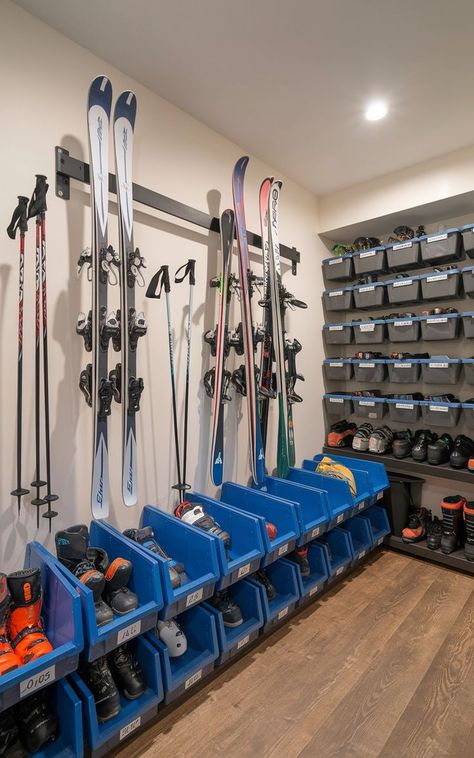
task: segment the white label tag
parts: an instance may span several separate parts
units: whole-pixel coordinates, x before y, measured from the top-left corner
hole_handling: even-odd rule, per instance
[[[195,591],[189,594],[186,599],[186,607],[193,605],[201,600],[203,596],[203,588],[200,589]]]
[[[240,578],[247,575],[250,571],[250,563],[249,563],[239,568],[238,573],[238,578]]]
[[[329,365],[330,367],[335,368],[343,367],[343,362],[330,362]]]
[[[339,264],[344,260],[341,258],[335,258],[337,259],[332,259],[328,261],[328,263],[330,266]]]
[[[405,410],[403,409],[411,410],[414,408],[414,404],[412,403],[395,403],[395,408]]]
[[[320,534],[320,527],[317,527],[312,530],[310,539],[314,539],[316,537]]]
[[[375,286],[373,285],[370,286],[360,287],[359,290],[360,293],[366,292],[370,292],[375,290]]]
[[[248,633],[247,635],[240,640],[237,644],[237,650],[239,650],[243,647],[249,642],[250,636]]]
[[[344,568],[346,567],[342,566],[338,568],[335,573],[336,576],[340,575],[344,570]]]
[[[332,325],[334,326],[329,326],[329,331],[342,331],[343,329],[343,325]]]
[[[375,368],[375,363],[371,362],[363,362],[359,363],[359,368]]]
[[[319,591],[320,587],[321,586],[317,585],[313,587],[309,590],[308,596],[311,597],[317,593]]]
[[[328,398],[330,403],[337,403],[341,404],[344,402],[344,398],[334,398],[330,397],[332,398]]]
[[[383,541],[383,537],[382,537],[378,539],[376,545],[379,546],[381,545]]]
[[[186,690],[197,682],[202,678],[202,669],[198,671],[190,677],[185,681],[185,690]]]
[[[412,247],[413,244],[412,241],[408,241],[406,242],[401,243],[394,245],[393,246],[393,251]]]
[[[393,325],[393,326],[398,327],[409,326],[413,325],[413,321],[411,320],[405,320],[403,321],[395,321]]]
[[[429,368],[438,369],[438,368],[445,369],[449,367],[449,364],[445,362],[433,362],[435,363],[430,363],[428,364]]]
[[[383,499],[384,495],[384,494],[383,490],[382,492],[377,493],[376,499],[378,500],[376,501]]]
[[[365,501],[363,501],[358,504],[358,510],[360,511],[364,509],[366,504]]]
[[[447,317],[437,317],[435,318],[429,318],[427,319],[427,323],[447,323],[448,320]]]
[[[139,620],[121,630],[117,633],[117,644],[121,644],[127,641],[140,634],[141,630],[141,620]]]
[[[429,410],[435,412],[448,412],[449,410],[449,408],[448,407],[432,405],[429,405]]]
[[[394,288],[408,286],[413,284],[413,280],[411,279],[404,279],[406,278],[395,281],[391,283]]]
[[[361,332],[373,332],[375,329],[376,324],[371,323],[367,323],[365,324],[361,324],[360,323],[359,328]]]
[[[279,612],[277,617],[278,619],[279,620],[283,618],[288,614],[289,608],[288,606],[287,606]]]
[[[120,730],[119,736],[119,740],[121,741],[138,728],[141,724],[141,715]]]
[[[339,514],[336,519],[336,523],[341,523],[344,519],[344,513],[340,514]]]
[[[363,258],[367,258],[375,256],[377,253],[377,251],[366,251],[368,252],[364,252],[360,253],[359,257],[362,259]]]
[[[440,274],[436,275],[427,277],[427,282],[434,282],[443,280],[447,280],[448,276],[447,274]]]
[[[25,679],[20,682],[20,698],[27,696],[39,689],[50,684],[55,681],[55,665],[47,668],[30,677]]]
[[[331,291],[328,293],[329,297],[333,297],[340,296],[344,293],[343,292],[342,290],[338,291]]]
[[[359,406],[366,406],[373,407],[375,406],[375,402],[374,401],[360,400],[358,402]]]
[[[442,233],[437,235],[433,236],[427,238],[427,243],[430,243],[445,240],[449,237],[447,233]]]
[[[288,543],[283,544],[285,545],[280,546],[280,547],[278,550],[278,556],[280,556],[284,554],[288,551]]]
[[[366,550],[361,551],[358,555],[358,557],[359,561],[362,557],[364,557],[366,553]]]
[[[411,369],[413,364],[411,363],[399,362],[397,362],[393,364],[393,367],[397,369]]]

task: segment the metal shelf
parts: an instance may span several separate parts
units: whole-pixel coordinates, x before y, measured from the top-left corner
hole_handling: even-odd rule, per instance
[[[426,545],[426,541],[422,541],[417,543],[407,543],[403,542],[402,538],[391,535],[387,538],[386,543],[390,547],[396,550],[455,569],[469,574],[474,575],[474,562],[467,560],[464,554],[464,550],[460,549],[450,554],[446,555],[439,550],[431,550]]]

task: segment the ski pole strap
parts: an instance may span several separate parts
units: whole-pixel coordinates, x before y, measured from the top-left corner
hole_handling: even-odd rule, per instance
[[[28,219],[43,213],[47,210],[46,200],[46,196],[49,186],[45,175],[36,175],[36,185],[31,198],[28,210]]]
[[[27,230],[27,209],[29,198],[24,196],[18,196],[18,204],[13,213],[10,224],[7,228],[7,234],[11,239],[15,239],[17,228],[23,235]]]
[[[146,297],[152,299],[157,299],[161,297],[161,293],[164,287],[165,294],[170,292],[170,288],[169,265],[163,265],[151,279],[146,292]]]
[[[189,280],[190,286],[195,285],[195,267],[196,261],[193,259],[189,259],[187,263],[182,266],[176,271],[175,278],[175,283],[180,283],[184,281],[189,274]],[[179,274],[184,268],[184,272],[180,277]]]

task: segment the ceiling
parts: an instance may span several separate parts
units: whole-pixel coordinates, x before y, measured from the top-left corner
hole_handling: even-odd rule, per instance
[[[470,0],[274,0],[43,0],[15,0],[20,5],[61,32],[317,194],[328,193],[466,146],[474,141],[474,98],[472,94],[474,27],[474,3]],[[369,123],[363,116],[368,100],[386,98],[391,112],[385,120]]]

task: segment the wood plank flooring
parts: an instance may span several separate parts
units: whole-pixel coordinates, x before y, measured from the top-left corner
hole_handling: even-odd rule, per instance
[[[177,708],[113,753],[121,758],[165,756],[181,757],[272,758],[401,758],[474,758],[474,583],[471,577],[390,551],[379,553],[362,569],[305,610]]]

